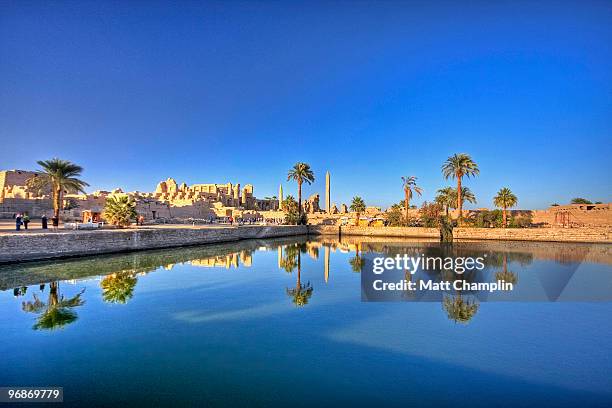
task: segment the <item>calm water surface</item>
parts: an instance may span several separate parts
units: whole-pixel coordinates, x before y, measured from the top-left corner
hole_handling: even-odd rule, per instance
[[[610,406],[612,402],[612,302],[605,301],[612,290],[612,247],[603,245],[500,243],[461,243],[460,251],[487,252],[489,260],[481,280],[503,272],[516,279],[517,290],[542,292],[550,302],[485,302],[472,295],[476,308],[459,316],[441,302],[361,303],[360,271],[363,256],[380,253],[429,250],[437,244],[425,242],[327,241],[287,240],[247,241],[223,245],[157,251],[0,267],[0,386],[63,386],[66,406],[120,406],[127,403],[146,405],[238,406],[244,404],[263,406],[328,406],[332,404],[414,406],[468,405],[473,406]],[[595,281],[597,302],[573,302],[570,293],[591,288]]]

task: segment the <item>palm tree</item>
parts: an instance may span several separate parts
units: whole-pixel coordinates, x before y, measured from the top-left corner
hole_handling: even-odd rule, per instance
[[[465,203],[466,201],[473,204],[477,202],[475,196],[471,190],[467,187],[463,187],[461,197],[461,204]],[[450,196],[451,200],[450,201],[450,208],[457,209],[457,189],[451,189]]]
[[[405,197],[404,201],[406,213],[405,218],[407,223],[409,218],[408,211],[409,207],[409,203],[413,195],[413,191],[417,193],[420,196],[422,193],[422,189],[416,185],[416,176],[409,176],[405,177],[401,176]]]
[[[516,206],[518,201],[516,196],[512,192],[509,188],[505,187],[499,190],[497,194],[494,198],[493,202],[495,206],[502,208],[503,220],[503,227],[505,228],[507,225],[507,208],[510,208]]]
[[[440,205],[445,209],[445,213],[448,218],[449,212],[449,208],[451,208],[456,201],[454,193],[454,189],[451,187],[447,187],[438,190],[436,195],[435,202]]]
[[[350,210],[354,212],[356,212],[356,221],[355,225],[358,226],[359,224],[360,217],[360,213],[364,212],[366,208],[366,207],[365,203],[361,197],[357,196],[353,197],[352,202],[350,206]]]
[[[90,185],[79,179],[84,168],[68,161],[54,158],[53,159],[44,161],[37,161],[37,163],[42,169],[26,181],[27,186],[39,192],[50,189],[52,193],[54,212],[54,217],[59,220],[59,213],[62,206],[63,193],[85,193],[84,188]]]
[[[123,227],[129,226],[131,224],[131,220],[135,219],[137,215],[135,207],[135,203],[128,195],[121,195],[117,196],[114,196],[107,198],[103,213],[104,218],[111,224],[116,226]]]
[[[462,153],[448,157],[448,158],[442,167],[442,173],[446,179],[452,178],[453,179],[457,179],[457,207],[459,211],[459,220],[462,220],[462,178],[465,176],[469,177],[479,175],[479,170],[477,164],[473,161],[469,155]]]
[[[79,306],[82,306],[85,302],[81,299],[84,289],[79,293],[70,299],[64,299],[64,296],[59,296],[59,287],[58,282],[51,282],[49,288],[50,288],[48,302],[45,304],[34,294],[34,302],[22,302],[22,310],[27,312],[40,313],[36,323],[33,327],[34,330],[51,330],[65,326],[77,320],[77,315],[72,309]]]
[[[298,205],[293,196],[289,195],[285,199],[281,204],[281,210],[285,212],[285,218],[284,222],[289,225],[294,225],[299,224],[301,219],[298,208]]]
[[[298,200],[299,214],[301,219],[302,211],[302,185],[305,181],[308,185],[314,182],[315,178],[314,174],[308,164],[301,162],[297,162],[294,166],[288,173],[287,181],[292,180],[296,181],[298,185]]]

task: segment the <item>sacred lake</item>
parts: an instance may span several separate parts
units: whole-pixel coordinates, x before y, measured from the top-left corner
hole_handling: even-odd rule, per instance
[[[361,237],[333,238],[300,236],[138,252],[42,262],[17,263],[0,267],[0,384],[15,386],[63,386],[65,406],[119,406],[137,402],[143,406],[209,406],[272,405],[312,406],[336,404],[430,405],[509,406],[608,406],[612,400],[612,325],[612,304],[606,296],[612,289],[612,245],[604,244],[504,242],[458,242],[452,245],[454,253],[487,253],[485,267],[473,281],[512,280],[516,289],[543,295],[540,301],[494,302],[473,293],[465,293],[460,304],[452,290],[429,302],[362,302],[361,279],[368,256],[437,251],[435,240],[378,239]],[[592,301],[576,301],[571,294],[593,290]],[[434,271],[427,275],[432,279],[448,279]]]

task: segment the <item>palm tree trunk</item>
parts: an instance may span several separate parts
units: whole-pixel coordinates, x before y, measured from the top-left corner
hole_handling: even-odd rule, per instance
[[[459,211],[459,221],[463,220],[462,219],[462,182],[461,177],[457,177],[457,207]]]
[[[409,196],[408,191],[407,189],[403,190],[405,191],[405,221],[408,222],[408,218],[409,200]]]
[[[59,187],[54,190],[53,199],[54,211],[54,215],[59,221],[59,216],[62,198],[62,191],[61,187]]]
[[[360,217],[360,213],[358,210],[356,217],[355,226],[359,226]]]
[[[302,183],[299,179],[298,182],[298,205],[300,220],[301,222],[302,208]]]
[[[502,213],[503,215],[503,227],[506,228],[507,224],[507,218],[506,207],[503,207]]]

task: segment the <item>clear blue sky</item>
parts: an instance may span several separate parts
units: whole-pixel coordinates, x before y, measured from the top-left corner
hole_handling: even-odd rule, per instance
[[[361,195],[367,203],[385,206],[402,199],[401,175],[415,175],[425,191],[423,199],[431,200],[437,189],[454,182],[444,180],[439,168],[448,155],[469,152],[481,167],[481,176],[466,182],[479,199],[477,206],[491,206],[491,198],[500,187],[508,186],[518,195],[520,208],[543,208],[553,202],[565,203],[576,196],[607,202],[612,199],[612,2],[566,1],[544,2],[519,1],[327,2],[274,2],[0,1],[0,169],[34,169],[36,160],[57,156],[81,164],[92,189],[153,190],[158,181],[172,175],[179,182],[253,183],[256,196],[275,195],[281,181],[286,192],[295,194],[295,186],[286,182],[286,172],[297,160],[311,163],[318,181],[304,193],[324,192],[324,171],[332,173],[332,202],[349,202],[352,195]]]

